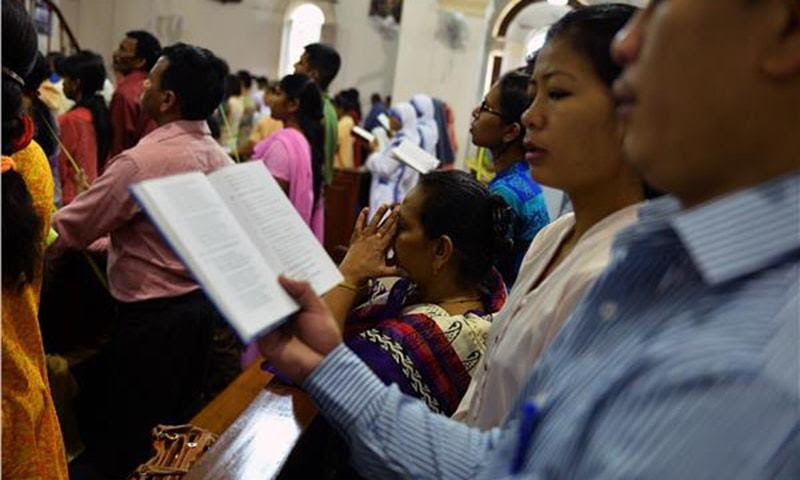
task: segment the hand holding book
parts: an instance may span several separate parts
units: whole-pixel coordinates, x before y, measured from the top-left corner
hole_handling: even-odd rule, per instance
[[[296,384],[301,386],[305,380],[319,365],[327,355],[343,342],[342,333],[329,309],[308,283],[296,281],[280,276],[279,283],[300,307],[290,322],[281,326],[276,330],[258,339],[259,349],[268,363],[275,367]]]
[[[317,293],[323,293],[342,281],[341,274],[265,167],[262,162],[248,162],[223,168],[207,176],[199,172],[195,172],[141,182],[131,188],[135,197],[211,299],[245,342],[276,327],[289,315],[298,309],[297,303],[277,283],[278,274],[309,282]]]

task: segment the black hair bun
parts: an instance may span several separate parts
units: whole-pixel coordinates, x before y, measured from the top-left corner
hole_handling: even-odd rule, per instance
[[[491,244],[493,257],[497,258],[510,252],[513,247],[513,232],[514,212],[504,199],[498,195],[493,194],[488,197],[490,210],[492,217],[492,239]]]

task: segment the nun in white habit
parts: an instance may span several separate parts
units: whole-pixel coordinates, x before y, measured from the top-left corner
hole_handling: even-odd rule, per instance
[[[433,100],[430,96],[423,94],[418,94],[413,96],[410,102],[414,108],[417,114],[417,128],[420,134],[421,140],[420,146],[430,154],[436,157],[436,148],[438,143],[439,135],[438,127],[435,118],[435,113]]]
[[[418,172],[394,159],[391,154],[391,149],[399,144],[404,140],[408,140],[420,147],[420,135],[417,128],[417,115],[413,106],[408,103],[399,103],[388,110],[394,136],[384,149],[374,152],[367,158],[366,167],[372,173],[370,196],[370,219],[379,206],[386,204],[393,204],[402,202],[406,195],[417,183],[419,176]]]

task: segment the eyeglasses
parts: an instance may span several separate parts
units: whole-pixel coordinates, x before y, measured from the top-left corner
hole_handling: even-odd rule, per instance
[[[482,112],[486,112],[492,114],[504,119],[504,114],[492,108],[487,105],[486,100],[484,100],[481,104],[478,109],[473,112],[474,117],[478,117]]]

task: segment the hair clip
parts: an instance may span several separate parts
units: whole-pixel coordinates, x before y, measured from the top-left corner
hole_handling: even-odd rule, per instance
[[[2,73],[8,76],[17,83],[23,88],[26,86],[24,79],[15,72],[12,70],[4,66],[2,66]]]

